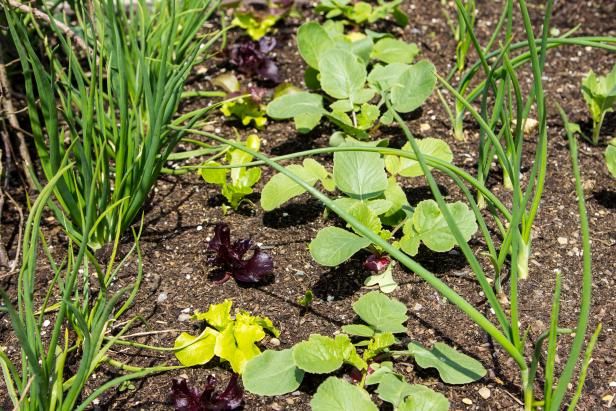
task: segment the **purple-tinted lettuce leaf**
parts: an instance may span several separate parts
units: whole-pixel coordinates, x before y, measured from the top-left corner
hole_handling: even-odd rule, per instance
[[[247,39],[240,40],[230,46],[228,52],[230,62],[237,67],[239,71],[247,75],[255,77],[265,81],[280,82],[280,77],[278,67],[268,55],[274,48],[276,44],[275,38],[265,36],[257,42]]]
[[[216,378],[211,375],[206,378],[206,383],[203,391],[199,392],[199,390],[193,387],[189,387],[186,379],[174,379],[172,382],[172,391],[171,395],[174,405],[175,411],[232,411],[238,409],[242,404],[243,390],[238,382],[238,374],[233,374],[223,392],[219,393],[215,391],[216,382]]]
[[[253,255],[247,259],[243,259],[246,254],[255,243],[249,239],[243,239],[237,240],[231,243],[229,226],[223,222],[216,225],[214,236],[209,243],[208,251],[214,253],[214,257],[210,258],[209,262],[216,265],[226,272],[221,281],[222,283],[228,276],[232,276],[236,281],[247,283],[256,283],[262,281],[269,274],[273,272],[273,260],[271,256],[262,251],[258,247],[254,247]]]

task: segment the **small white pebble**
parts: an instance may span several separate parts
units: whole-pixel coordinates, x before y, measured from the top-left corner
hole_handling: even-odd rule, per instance
[[[484,399],[488,399],[491,395],[491,394],[490,390],[486,387],[483,387],[478,390],[479,395]]]
[[[330,302],[334,301],[335,297],[332,295],[328,295],[327,297],[327,301]]]
[[[280,346],[281,342],[278,338],[271,338],[270,340],[270,344],[272,344],[274,346]]]
[[[421,304],[417,303],[416,303],[413,308],[414,311],[419,311],[424,307]]]
[[[568,243],[568,239],[565,237],[558,237],[557,240],[559,244],[563,245],[567,245]]]
[[[188,274],[184,277],[188,280],[190,280],[191,279],[191,275],[189,274]]]
[[[51,323],[50,320],[46,320],[48,319],[44,320],[43,324],[41,325],[44,327],[48,327],[50,324]]]
[[[182,322],[186,322],[186,321],[190,320],[191,316],[189,314],[183,313],[178,316],[178,321]]]
[[[167,293],[165,292],[163,292],[159,294],[157,298],[157,303],[162,303],[166,301],[168,297]]]
[[[196,231],[201,231],[203,229],[202,225],[198,225],[196,229],[198,230]]]
[[[183,313],[189,313],[191,309],[190,308],[186,308],[181,311]]]
[[[463,397],[462,402],[467,405],[472,405],[473,403],[474,402],[470,399],[468,398],[464,398]]]
[[[610,387],[616,387],[616,381],[611,381],[609,384]]]

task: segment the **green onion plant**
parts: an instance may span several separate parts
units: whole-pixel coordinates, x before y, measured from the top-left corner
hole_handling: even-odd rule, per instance
[[[88,49],[84,51],[76,47],[69,36],[50,19],[51,30],[56,45],[38,29],[41,39],[31,37],[25,22],[36,25],[36,20],[27,18],[27,14],[3,4],[14,45],[18,52],[23,70],[30,125],[44,177],[48,180],[57,174],[63,159],[68,159],[73,165],[59,179],[53,190],[55,200],[52,207],[56,217],[75,241],[87,243],[93,250],[113,241],[117,230],[124,233],[137,217],[167,159],[184,133],[168,126],[176,123],[195,122],[210,111],[211,107],[202,108],[175,118],[186,80],[195,64],[201,61],[220,33],[203,33],[204,24],[217,8],[217,0],[162,0],[150,5],[143,0],[127,4],[121,1],[105,0],[92,2],[75,2],[76,30]]]

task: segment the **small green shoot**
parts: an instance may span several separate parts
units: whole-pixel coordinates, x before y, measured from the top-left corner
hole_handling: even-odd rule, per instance
[[[582,94],[589,108],[593,123],[593,128],[591,142],[595,145],[599,144],[600,130],[606,114],[612,111],[616,102],[616,63],[611,71],[604,76],[598,76],[592,71],[582,80]]]
[[[221,189],[221,193],[225,198],[233,209],[237,210],[241,203],[245,201],[245,197],[253,192],[253,187],[259,180],[261,176],[261,170],[257,167],[242,167],[242,165],[252,161],[253,156],[239,149],[230,148],[224,153],[225,163],[234,166],[239,166],[231,169],[219,168],[222,164],[213,160],[209,160],[201,165],[200,174],[207,183],[218,185]],[[255,134],[250,134],[242,144],[253,150],[258,151],[260,146],[260,138]],[[223,209],[226,215],[226,207]]]

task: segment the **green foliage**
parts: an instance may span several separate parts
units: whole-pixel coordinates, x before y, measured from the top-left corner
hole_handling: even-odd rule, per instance
[[[391,15],[397,24],[402,27],[408,25],[408,17],[399,7],[403,0],[383,1],[379,1],[377,6],[364,1],[352,2],[349,0],[321,0],[319,4],[315,7],[315,11],[324,14],[327,19],[342,18],[345,23],[347,19],[350,23],[360,24],[373,23],[379,20],[386,19]]]
[[[234,96],[241,95],[241,97],[235,97],[225,101],[220,105],[220,110],[225,117],[233,118],[239,120],[245,126],[249,126],[252,122],[255,127],[260,129],[267,123],[266,112],[266,106],[254,98],[247,90],[243,88],[235,75],[231,73],[225,73],[213,78],[212,83],[225,91],[230,96]]]
[[[305,189],[291,180],[283,174],[275,174],[264,187],[261,194],[261,205],[265,211],[270,211],[279,207],[287,201],[304,193]],[[308,158],[303,161],[303,165],[293,165],[286,167],[291,171],[297,175],[305,182],[313,186],[320,181],[324,188],[330,191],[334,190],[333,181],[330,175],[324,167],[313,159]]]
[[[416,255],[421,242],[433,251],[445,252],[450,250],[458,243],[434,200],[423,200],[412,212],[403,190],[396,181],[395,176],[416,177],[424,175],[418,161],[401,156],[388,155],[383,158],[378,152],[350,151],[340,151],[334,153],[333,179],[326,169],[314,160],[306,159],[303,165],[291,165],[286,168],[312,187],[319,181],[329,192],[336,188],[346,196],[334,200],[334,204],[351,215],[372,231],[384,239],[390,240],[410,255]],[[370,248],[373,252],[381,251],[358,232],[354,233],[339,227],[327,227],[319,231],[309,247],[312,256],[320,265],[331,266],[340,265],[362,249]],[[306,191],[302,187],[283,174],[276,174],[264,187],[261,198],[262,207],[269,211]],[[463,203],[458,202],[447,205],[466,241],[478,230],[474,213]],[[418,142],[421,153],[446,162],[451,162],[454,156],[446,142],[432,138],[426,138]],[[381,290],[391,292],[397,286],[392,275],[393,266],[384,272],[370,277],[367,284],[380,286]],[[375,146],[375,143],[364,143],[348,138],[339,145],[343,147]],[[392,238],[392,231],[385,227],[402,225],[404,235],[397,241]],[[401,150],[413,153],[408,143]]]
[[[445,344],[436,342],[431,350],[428,350],[416,343],[410,343],[408,346],[408,354],[414,357],[416,363],[423,368],[436,368],[441,379],[448,384],[464,384],[476,381],[486,375],[487,372],[480,362],[452,348]]]
[[[357,252],[366,247],[370,246],[371,242],[363,237],[350,232],[344,229],[336,227],[326,227],[318,232],[316,236],[309,245],[310,252],[314,260],[322,265],[329,266],[336,266],[346,261]]]
[[[354,310],[364,324],[347,324],[342,327],[342,333],[333,338],[314,334],[306,341],[300,342],[290,349],[277,352],[268,350],[249,361],[242,377],[247,390],[258,395],[281,395],[298,389],[305,372],[316,374],[329,374],[335,372],[347,363],[363,374],[359,385],[350,384],[331,376],[320,385],[311,402],[312,409],[335,410],[354,410],[377,409],[364,386],[377,385],[376,393],[381,400],[391,403],[396,410],[448,410],[449,403],[444,396],[426,387],[408,384],[401,375],[396,374],[392,361],[383,361],[384,358],[412,356],[421,367],[435,367],[445,382],[457,384],[476,380],[485,375],[485,369],[475,360],[441,343],[436,343],[432,351],[427,351],[417,344],[411,343],[406,351],[392,351],[392,347],[399,343],[393,334],[407,332],[402,324],[408,319],[405,305],[376,291],[363,295],[353,305]],[[372,362],[378,356],[380,361]]]
[[[360,318],[366,323],[376,332],[388,332],[395,333],[406,332],[406,327],[402,324],[409,318],[406,314],[407,310],[405,305],[394,299],[389,298],[385,294],[375,291],[373,291],[366,294],[353,304],[353,309]]]
[[[245,311],[238,311],[234,318],[231,314],[232,300],[226,300],[222,303],[210,305],[208,311],[202,313],[196,312],[192,319],[198,321],[205,321],[207,325],[203,332],[196,337],[184,332],[177,338],[174,345],[176,358],[183,366],[190,366],[208,363],[215,356],[228,362],[235,373],[242,374],[247,362],[261,353],[256,343],[262,340],[265,336],[266,331],[277,337],[279,336],[279,331],[273,325],[269,318],[260,316],[254,316]]]
[[[270,396],[282,395],[297,390],[303,379],[304,375],[304,371],[296,366],[293,360],[293,350],[288,349],[279,351],[267,350],[247,363],[245,369],[243,376],[244,387],[250,392]],[[251,378],[251,376],[257,376],[257,378]]]
[[[222,4],[233,10],[233,17],[231,24],[241,28],[254,40],[257,41],[273,30],[273,27],[291,11],[292,3],[286,4],[277,1],[267,0],[256,4],[252,2],[243,0],[230,1]]]
[[[63,158],[73,158],[74,164],[58,183],[54,194],[57,202],[52,208],[57,220],[64,225],[70,237],[97,249],[110,242],[120,233],[125,232],[142,210],[143,204],[167,159],[184,133],[174,126],[192,125],[212,109],[206,107],[176,118],[176,112],[186,80],[194,64],[202,59],[217,36],[202,34],[201,28],[215,9],[215,2],[191,0],[180,2],[168,0],[157,2],[151,7],[142,7],[138,16],[132,16],[124,4],[109,0],[93,2],[91,10],[82,2],[74,2],[78,30],[85,44],[97,46],[84,58],[75,50],[72,37],[52,23],[52,31],[58,42],[39,51],[30,39],[25,23],[33,21],[15,13],[11,7],[5,8],[11,34],[24,73],[25,89],[33,139],[45,178],[49,180],[57,173]]]
[[[418,204],[413,213],[412,217],[408,219],[404,225],[403,230],[404,235],[400,240],[400,245],[403,251],[413,256],[418,253],[420,242],[433,251],[442,252],[450,251],[457,243],[455,238],[435,200],[423,200]],[[447,206],[455,221],[458,228],[462,234],[465,241],[468,241],[477,230],[477,225],[474,213],[470,210],[466,204],[458,201]]]
[[[374,274],[366,278],[364,285],[368,287],[378,286],[380,291],[384,293],[391,293],[399,286],[393,277],[393,270],[396,264],[396,263],[392,261],[388,265],[386,269],[380,274]]]
[[[369,394],[363,389],[336,377],[329,377],[320,385],[310,403],[312,411],[330,411],[334,410],[339,411],[377,411],[378,409],[375,404],[371,401]]]
[[[616,179],[616,138],[613,138],[608,144],[604,153],[605,158],[607,167],[612,176]]]
[[[124,347],[117,343],[134,324],[135,318],[125,319],[122,315],[132,304],[141,283],[143,272],[139,235],[135,234],[133,246],[119,262],[111,257],[108,267],[101,267],[101,262],[88,255],[88,245],[84,243],[76,247],[71,241],[58,248],[62,260],[57,260],[50,253],[40,225],[52,194],[58,183],[73,165],[65,165],[65,159],[60,164],[59,171],[40,192],[30,209],[23,233],[23,261],[19,274],[19,280],[10,296],[4,288],[0,288],[1,312],[10,323],[15,344],[16,352],[9,356],[0,349],[0,368],[3,373],[5,401],[12,401],[11,409],[27,411],[52,410],[68,411],[85,409],[95,399],[106,391],[117,387],[129,389],[131,380],[157,372],[161,372],[174,368],[161,366],[140,368],[115,360],[113,355]],[[112,287],[119,273],[129,269],[137,272],[132,285],[119,289]],[[118,369],[120,376],[103,381],[95,380],[94,375],[102,368],[109,370]],[[110,249],[112,257],[119,253],[119,241],[115,241]],[[110,335],[112,324],[124,323]],[[18,292],[19,298],[13,296]]]
[[[582,94],[588,106],[593,122],[593,127],[592,142],[596,145],[599,141],[600,130],[606,113],[612,111],[616,102],[616,63],[611,71],[604,76],[598,76],[592,71],[582,80]]]
[[[207,161],[201,165],[200,173],[204,180],[208,183],[217,185],[221,187],[221,193],[227,200],[233,209],[237,209],[246,196],[253,192],[252,188],[259,180],[261,176],[261,170],[257,167],[240,167],[244,164],[251,162],[253,158],[251,155],[239,149],[228,148],[224,156],[226,165],[240,166],[229,169],[214,167],[220,167],[221,163],[211,160]],[[251,133],[242,144],[251,149],[258,151],[260,146],[260,138],[256,135]]]
[[[297,130],[304,133],[311,130],[325,117],[345,133],[359,139],[368,139],[368,132],[380,120],[385,123],[391,122],[391,115],[381,115],[381,108],[385,102],[383,94],[391,94],[395,109],[401,112],[409,112],[419,107],[431,94],[436,82],[433,65],[426,61],[411,65],[419,50],[415,44],[411,44],[374,32],[344,34],[344,27],[330,21],[322,25],[312,22],[306,23],[299,28],[297,36],[298,51],[309,67],[305,75],[307,87],[321,91],[330,99],[329,110],[323,105],[323,99],[319,94],[304,92],[295,96],[283,96],[275,99],[268,105],[267,114],[274,119],[294,119]],[[387,86],[383,86],[383,72],[387,75]],[[379,61],[388,65],[382,66]]]

